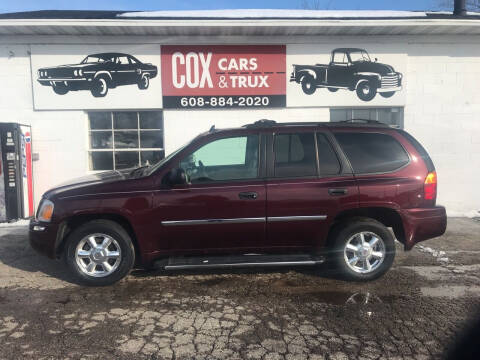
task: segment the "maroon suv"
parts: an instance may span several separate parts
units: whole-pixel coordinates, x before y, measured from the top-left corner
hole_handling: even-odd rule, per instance
[[[72,272],[85,283],[92,285],[111,284],[126,276],[134,265],[167,269],[180,269],[249,266],[316,265],[329,258],[347,278],[354,280],[372,280],[384,274],[393,263],[395,252],[395,237],[409,251],[417,242],[442,235],[446,228],[446,208],[436,205],[437,180],[434,165],[424,148],[408,133],[369,120],[338,123],[278,123],[262,120],[240,128],[219,130],[212,128],[209,132],[202,134],[155,165],[126,170],[100,173],[57,187],[45,193],[35,219],[30,223],[30,242],[34,248],[52,258],[64,257]]]

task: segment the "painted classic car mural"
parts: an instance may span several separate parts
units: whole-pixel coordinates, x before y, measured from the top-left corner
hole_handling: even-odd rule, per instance
[[[109,89],[124,85],[137,84],[139,89],[144,90],[148,88],[151,79],[156,77],[158,72],[157,66],[147,63],[143,63],[132,55],[121,53],[108,52],[89,55],[82,60],[79,64],[62,65],[54,67],[43,67],[38,70],[38,82],[42,85],[47,86],[51,86],[56,94],[63,95],[70,91],[85,90],[90,90],[93,97],[103,97],[107,95]]]
[[[331,56],[330,64],[303,65],[293,65],[293,70],[289,81],[301,84],[302,89],[305,94],[310,95],[314,93],[317,88],[327,88],[330,92],[335,92],[341,89],[356,91],[357,97],[363,101],[371,101],[378,93],[385,98],[389,98],[402,89],[402,73],[396,72],[392,66],[386,64],[378,63],[376,58],[373,62],[366,50],[358,48],[337,48],[332,51]]]

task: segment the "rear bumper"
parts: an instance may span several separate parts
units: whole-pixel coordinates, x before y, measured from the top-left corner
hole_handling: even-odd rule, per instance
[[[29,226],[29,241],[32,248],[43,255],[53,259],[56,258],[56,243],[58,228],[58,224],[48,223],[41,223],[31,219]]]
[[[438,206],[431,208],[423,208],[407,209],[401,210],[401,215],[404,223],[405,239],[405,250],[411,250],[416,243],[443,235],[445,233],[447,224],[447,218],[445,208],[442,206]]]

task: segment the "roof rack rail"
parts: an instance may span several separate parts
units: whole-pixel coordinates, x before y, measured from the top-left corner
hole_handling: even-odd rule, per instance
[[[348,120],[338,121],[338,123],[351,123],[349,124],[359,123],[372,124],[383,125],[388,126],[388,125],[377,120],[365,119],[352,119]]]
[[[277,122],[273,120],[263,119],[259,120],[254,122],[255,123],[245,125],[242,127],[247,128],[266,127],[277,125]]]

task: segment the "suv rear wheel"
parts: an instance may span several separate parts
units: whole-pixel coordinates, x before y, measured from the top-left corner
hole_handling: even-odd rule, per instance
[[[115,222],[107,220],[95,220],[84,224],[73,231],[68,237],[66,246],[65,259],[69,267],[78,280],[83,283],[88,285],[101,286],[113,284],[126,276],[133,266],[135,258],[135,254],[131,238],[122,226]]]
[[[333,256],[335,265],[347,279],[357,281],[366,281],[378,278],[388,271],[393,263],[395,255],[395,245],[393,236],[389,230],[382,224],[374,219],[363,218],[348,222],[338,230],[335,236]]]

